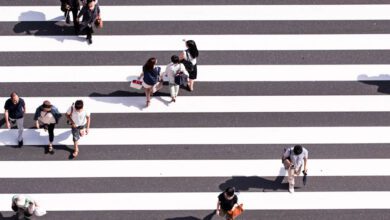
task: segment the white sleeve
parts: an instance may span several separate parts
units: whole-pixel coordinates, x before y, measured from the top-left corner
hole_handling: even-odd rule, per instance
[[[69,107],[66,113],[66,114],[70,115],[72,110],[73,105],[72,107],[71,105],[71,107]]]
[[[184,65],[181,63],[180,65],[180,69],[184,74],[189,75],[189,74]]]

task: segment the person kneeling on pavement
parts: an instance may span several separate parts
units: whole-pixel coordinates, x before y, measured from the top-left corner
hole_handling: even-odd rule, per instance
[[[302,167],[303,164],[304,168],[303,172],[306,174],[307,170],[308,150],[304,148],[300,145],[296,145],[296,146],[285,149],[285,151],[282,157],[282,161],[286,170],[288,170],[288,172],[289,192],[292,193],[294,192],[295,178],[295,176],[297,176],[300,174]]]

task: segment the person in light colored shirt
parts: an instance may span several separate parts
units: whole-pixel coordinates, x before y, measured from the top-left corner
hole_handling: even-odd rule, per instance
[[[168,64],[166,68],[164,73],[167,78],[168,76],[169,82],[169,86],[171,98],[172,99],[171,102],[176,102],[176,99],[178,95],[180,87],[181,86],[175,83],[175,78],[176,74],[180,74],[179,73],[188,75],[188,73],[183,64],[181,63],[180,62],[179,57],[175,55],[174,54],[171,58],[171,63]]]
[[[82,100],[78,100],[67,110],[66,115],[71,126],[72,132],[73,137],[74,147],[73,157],[77,157],[79,152],[78,143],[79,139],[83,136],[88,134],[89,132],[90,125],[91,119],[90,113],[88,111],[84,110],[84,104]]]
[[[284,152],[282,160],[285,167],[288,171],[289,192],[292,193],[294,192],[295,179],[296,178],[294,177],[299,175],[301,171],[303,165],[303,173],[307,173],[308,150],[304,148],[300,145],[295,145],[294,147],[290,147]]]

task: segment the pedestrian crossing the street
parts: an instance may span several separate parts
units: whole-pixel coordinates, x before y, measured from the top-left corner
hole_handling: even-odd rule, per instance
[[[390,27],[390,2],[386,0],[296,0],[290,1],[244,0],[201,0],[194,2],[183,0],[99,0],[104,27],[93,34],[93,45],[88,45],[84,36],[74,36],[73,26],[66,24],[58,1],[44,0],[0,0],[0,83],[0,103],[4,104],[12,91],[17,91],[26,104],[24,146],[16,149],[18,129],[7,130],[2,119],[0,130],[0,219],[12,219],[11,199],[14,194],[27,194],[39,201],[49,214],[39,219],[110,219],[203,220],[220,219],[214,213],[219,193],[229,186],[237,188],[239,203],[243,203],[245,211],[238,219],[389,219],[390,173],[388,167],[390,155]],[[143,91],[129,88],[129,83],[140,75],[144,62],[151,57],[156,57],[163,71],[171,56],[185,49],[183,39],[194,40],[200,52],[198,60],[198,74],[193,93],[181,88],[176,103],[171,103],[168,86],[155,93],[149,107],[145,108],[146,99]],[[296,179],[295,193],[288,193],[287,174],[281,163],[282,149],[301,143],[309,152],[307,185],[303,185],[301,176]],[[69,158],[73,148],[71,131],[64,114],[76,99],[82,99],[91,116],[91,128],[88,135],[80,139],[80,153],[76,159]],[[34,110],[48,99],[63,115],[55,129],[54,155],[44,154],[44,147],[49,142],[45,130],[34,128]]]

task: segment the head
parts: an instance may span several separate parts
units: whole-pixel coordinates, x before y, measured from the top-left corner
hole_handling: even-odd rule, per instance
[[[83,101],[81,100],[77,100],[75,103],[75,109],[78,113],[79,112],[83,109]]]
[[[12,92],[10,95],[10,97],[13,103],[16,104],[19,102],[19,97],[17,93],[16,92]]]
[[[199,54],[195,41],[191,40],[187,40],[189,41],[186,41],[186,47],[188,48],[189,52],[193,58],[199,57],[198,56]]]
[[[26,199],[24,195],[21,195],[17,196],[15,203],[17,207],[22,208],[25,206]]]
[[[171,58],[171,62],[175,64],[178,64],[180,61],[178,56],[177,55],[173,55]]]
[[[301,145],[295,145],[293,149],[294,154],[296,155],[300,155],[301,154],[303,150]]]
[[[225,195],[229,197],[230,197],[234,196],[235,190],[235,188],[233,187],[229,187],[225,189]]]
[[[146,62],[144,66],[144,69],[150,71],[154,69],[154,67],[157,63],[157,59],[154,57],[150,58],[146,61]]]
[[[46,112],[50,112],[51,110],[52,105],[51,105],[50,101],[47,100],[43,102],[42,106],[42,110]]]
[[[95,0],[87,0],[87,4],[89,9],[92,10],[94,9],[95,5]]]

